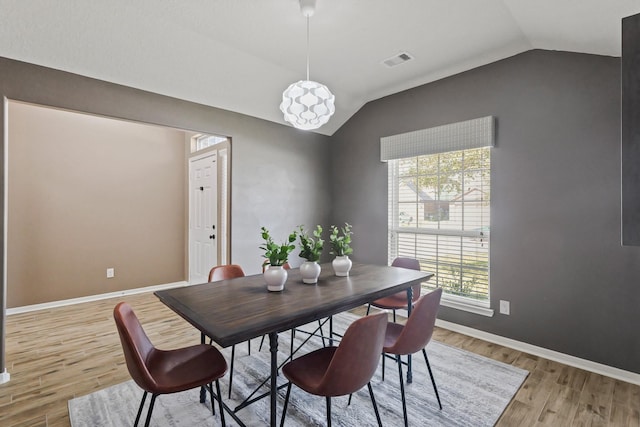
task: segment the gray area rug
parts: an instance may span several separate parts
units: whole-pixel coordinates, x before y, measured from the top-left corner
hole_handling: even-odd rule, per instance
[[[410,426],[493,426],[527,376],[527,371],[433,341],[426,347],[444,409],[439,410],[422,354],[416,354],[413,359],[414,382],[405,386]],[[69,401],[69,412],[72,427],[121,426],[132,425],[143,393],[132,380]],[[199,389],[181,393],[159,396],[155,404],[151,425],[159,427],[216,426],[221,424],[216,403],[216,416],[211,416],[209,398],[205,404],[199,404]],[[266,345],[258,352],[259,339],[253,339],[251,356],[247,354],[246,343],[236,346],[232,399],[228,399],[228,374],[220,381],[224,402],[233,409],[261,382],[269,371],[269,353]],[[385,380],[381,381],[381,365],[371,381],[384,426],[401,426],[403,421],[397,370],[397,365],[387,358]],[[354,395],[351,406],[347,406],[347,397],[332,398],[332,423],[337,426],[373,426],[377,424],[366,386]],[[308,394],[293,386],[285,426],[326,426],[325,398]],[[265,398],[236,413],[248,427],[269,425],[269,399]],[[356,317],[348,312],[334,317],[334,330],[343,331]],[[284,360],[289,354],[290,332],[279,334],[279,360]],[[323,345],[318,337],[307,342],[299,354],[310,351]],[[283,389],[278,404],[278,422],[281,415],[285,389]],[[226,425],[237,426],[232,418],[225,414]],[[305,337],[303,333],[297,333],[294,343],[301,342]],[[229,362],[230,348],[222,351]],[[285,383],[284,377],[280,376],[277,384]],[[312,330],[309,324],[305,329]]]

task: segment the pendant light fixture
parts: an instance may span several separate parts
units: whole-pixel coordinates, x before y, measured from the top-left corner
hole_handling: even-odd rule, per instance
[[[315,8],[316,0],[299,0],[302,14],[307,18],[307,59],[306,80],[301,80],[290,85],[283,93],[283,98],[280,108],[284,115],[284,119],[298,129],[309,130],[316,129],[328,122],[329,118],[335,111],[334,101],[335,97],[325,85],[314,81],[309,80],[309,18],[315,13]]]

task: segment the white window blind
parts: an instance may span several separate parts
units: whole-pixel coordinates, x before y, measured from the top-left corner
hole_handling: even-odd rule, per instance
[[[491,115],[486,117],[409,132],[381,138],[381,161],[385,161],[423,155],[491,146],[494,146],[494,119]]]
[[[434,277],[425,283],[427,287],[441,286],[447,294],[463,297],[467,303],[488,307],[489,301],[490,198],[490,157],[493,144],[493,117],[469,121],[430,129],[385,138],[381,140],[382,151],[388,157],[389,185],[389,262],[398,256],[417,258],[420,262],[422,270],[434,273]]]

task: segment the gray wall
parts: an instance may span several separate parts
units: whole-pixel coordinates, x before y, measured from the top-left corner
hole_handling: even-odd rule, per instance
[[[439,318],[589,360],[640,373],[640,341],[635,331],[640,323],[640,248],[620,246],[620,62],[619,58],[546,51],[531,51],[483,67],[372,102],[364,107],[332,137],[334,223],[349,222],[354,226],[354,260],[385,264],[387,257],[387,166],[379,161],[379,137],[490,115],[497,117],[497,139],[492,154],[491,304],[497,315],[490,318],[442,307]],[[511,300],[511,316],[498,314],[500,299]]]
[[[184,129],[223,135],[232,136],[232,188],[231,211],[232,240],[231,258],[233,262],[241,264],[247,273],[261,272],[260,226],[267,226],[276,240],[282,240],[299,224],[327,224],[330,212],[329,186],[327,177],[329,137],[301,131],[285,126],[239,114],[33,65],[0,57],[0,94],[9,99]],[[0,350],[0,371],[4,365],[4,331]],[[0,120],[0,132],[5,146],[4,120]],[[4,118],[6,105],[0,104],[1,113]],[[3,313],[0,326],[3,331],[5,318]],[[4,194],[0,194],[0,203],[4,203]],[[4,161],[0,158],[0,166],[3,170]],[[274,99],[274,109],[279,104]]]

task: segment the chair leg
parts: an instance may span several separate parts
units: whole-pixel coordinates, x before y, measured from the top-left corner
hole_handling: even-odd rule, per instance
[[[221,418],[221,423],[223,427],[227,426],[226,425],[225,421],[224,412],[221,394],[219,382],[219,380],[215,380],[216,386],[216,390],[218,398],[219,407]],[[212,397],[212,406],[213,404],[213,395]]]
[[[385,362],[386,356],[384,352],[382,354],[382,381],[386,380],[385,379],[385,369],[386,371]]]
[[[423,347],[423,350],[422,350],[425,360],[431,379],[437,399],[439,406],[440,410],[442,410],[442,407],[441,402],[437,388],[433,374],[427,357],[426,351]]]
[[[289,383],[287,389],[286,395],[283,407],[283,411],[281,420],[280,427],[283,427],[285,419],[287,407],[288,405],[290,394],[292,383]]]
[[[396,309],[392,309],[393,315],[393,321],[394,323],[398,322],[396,320]]]
[[[261,339],[261,341],[259,347],[259,351],[261,351],[263,344],[265,340],[265,335],[263,335]]]
[[[149,427],[152,413],[154,407],[155,399],[156,399],[158,395],[156,394],[152,394],[152,399],[151,397],[150,405],[147,416],[145,424],[145,427]]]
[[[247,340],[248,350],[248,355],[251,355],[251,340],[249,340],[251,339]]]
[[[370,312],[371,306],[371,304],[368,304],[367,307],[366,316],[368,316]]]
[[[326,401],[327,419],[327,427],[331,427],[331,398],[328,396],[326,396]]]
[[[211,405],[212,415],[215,416],[215,406],[214,404],[215,402],[212,383],[209,383],[206,387],[210,394]]]
[[[402,364],[401,357],[402,356],[398,355],[396,356],[398,367],[399,375],[399,379],[401,391],[402,405],[403,408],[404,424],[405,427],[408,427],[408,423],[406,405],[405,392],[404,387],[404,383],[402,369]]]
[[[142,398],[136,418],[134,423],[134,427],[137,427],[142,411],[148,392],[145,391]]]
[[[379,427],[382,427],[381,419],[379,413],[378,409],[374,395],[372,387],[370,382],[367,383],[370,396],[374,409],[377,421]]]
[[[235,345],[233,345],[232,348],[231,360],[230,369],[229,373],[230,373],[229,379],[229,383],[228,398],[231,399],[232,384],[233,378],[234,365],[235,355]]]

